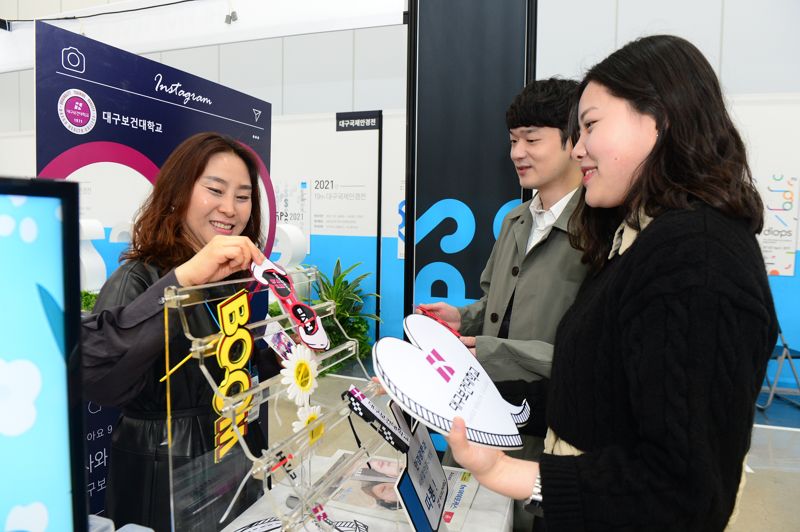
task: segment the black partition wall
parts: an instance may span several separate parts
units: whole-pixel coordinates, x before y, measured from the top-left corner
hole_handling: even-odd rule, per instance
[[[408,18],[409,61],[405,257],[405,287],[404,310],[407,315],[415,304],[445,299],[456,306],[480,297],[479,277],[491,251],[502,216],[523,196],[510,156],[505,114],[508,105],[534,73],[536,1],[530,0],[410,0]]]

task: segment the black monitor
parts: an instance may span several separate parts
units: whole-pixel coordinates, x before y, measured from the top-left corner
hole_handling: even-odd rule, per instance
[[[49,529],[87,531],[87,518],[83,423],[79,373],[80,296],[78,207],[78,187],[76,183],[36,179],[10,179],[0,177],[0,306],[4,317],[0,321],[0,469],[0,521],[7,530],[38,530]]]

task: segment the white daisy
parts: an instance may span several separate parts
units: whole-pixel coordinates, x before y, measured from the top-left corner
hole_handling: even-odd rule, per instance
[[[297,410],[297,416],[299,420],[292,423],[292,428],[295,433],[299,432],[309,425],[317,420],[321,415],[321,406],[303,406]],[[309,443],[312,444],[316,442],[324,433],[324,424],[319,424],[309,432]]]
[[[283,376],[281,380],[282,384],[287,385],[288,397],[294,401],[296,405],[301,406],[308,404],[308,398],[314,391],[318,385],[317,379],[318,373],[318,363],[313,352],[305,345],[297,344],[291,353],[288,353],[288,358],[283,362],[284,368],[280,372]]]

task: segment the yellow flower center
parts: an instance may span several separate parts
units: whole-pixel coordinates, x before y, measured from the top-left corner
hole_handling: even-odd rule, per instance
[[[295,383],[301,391],[306,392],[310,391],[313,380],[311,369],[307,361],[298,360],[294,370],[294,377]]]
[[[324,424],[321,424],[316,427],[310,431],[309,439],[309,443],[312,444],[316,442],[324,433]],[[311,414],[306,421],[306,425],[310,424],[317,420],[317,414]]]

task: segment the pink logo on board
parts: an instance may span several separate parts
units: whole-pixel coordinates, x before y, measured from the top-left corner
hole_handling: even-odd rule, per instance
[[[87,93],[78,89],[68,89],[61,94],[58,101],[58,113],[62,124],[70,131],[76,134],[82,135],[91,131],[95,125],[97,118],[97,111],[94,103]]]
[[[434,349],[432,349],[430,354],[426,358],[427,362],[432,366],[436,368],[436,370],[445,381],[447,384],[451,380],[451,376],[455,373],[454,369],[448,365],[442,356]]]

